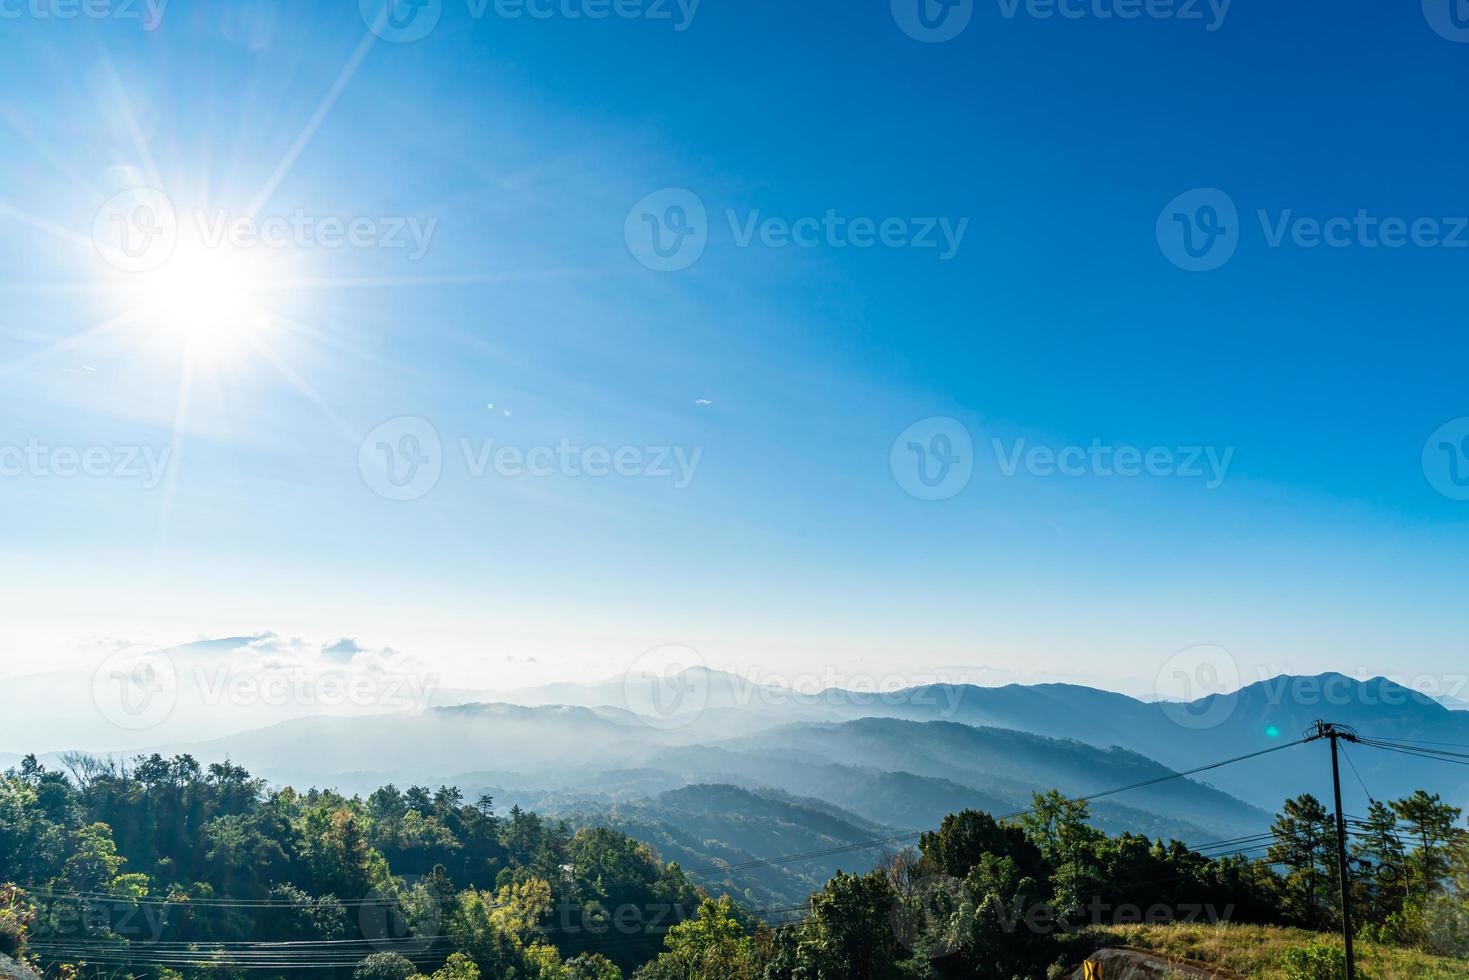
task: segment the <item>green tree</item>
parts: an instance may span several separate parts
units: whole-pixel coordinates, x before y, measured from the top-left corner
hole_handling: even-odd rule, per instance
[[[999,823],[988,812],[965,810],[945,816],[937,831],[923,833],[920,838],[920,852],[933,871],[963,879],[986,853],[1011,857],[1024,874],[1035,876],[1042,873],[1043,860],[1040,852],[1021,826]]]
[[[956,917],[956,929],[944,942],[958,952],[958,960],[974,975],[993,975],[1003,977],[1032,975],[1052,957],[1055,932],[1065,924],[1058,921],[1055,909],[1047,902],[1046,885],[1024,873],[1011,856],[986,855],[969,873],[964,882],[968,902],[961,917]]]
[[[500,977],[525,968],[526,945],[534,938],[539,920],[549,906],[549,887],[537,879],[532,879],[520,886],[506,885],[498,895],[471,888],[459,894],[449,919],[447,931],[454,948],[469,955],[483,974],[490,977]]]
[[[471,958],[462,953],[456,952],[448,957],[444,965],[430,975],[416,974],[411,980],[479,980],[480,972],[478,967]]]
[[[106,894],[124,897],[141,897],[147,894],[148,876],[141,873],[125,874],[120,871],[127,859],[119,854],[108,824],[97,822],[80,828],[72,834],[70,855],[65,862],[63,876],[66,885],[77,894]]]
[[[1387,922],[1390,916],[1401,911],[1406,893],[1408,872],[1405,849],[1397,828],[1397,816],[1388,804],[1374,800],[1369,803],[1367,817],[1359,829],[1351,849],[1353,862],[1357,869],[1355,892],[1362,922],[1380,924]]]
[[[801,931],[799,948],[803,959],[810,963],[815,976],[835,978],[853,976],[877,978],[891,975],[902,953],[895,927],[895,894],[889,879],[878,873],[857,876],[838,872],[811,900],[811,912]]]
[[[618,942],[607,946],[608,956],[621,968],[631,970],[658,954],[663,929],[693,914],[702,898],[677,868],[662,868],[649,846],[605,827],[578,831],[566,849],[574,884],[561,883],[559,892],[557,941],[562,943],[567,955],[575,955],[589,935],[598,935],[615,926]]]
[[[1438,794],[1431,795],[1420,789],[1410,797],[1392,802],[1391,809],[1416,845],[1409,865],[1409,891],[1420,901],[1441,890],[1452,869],[1454,850],[1464,842],[1464,832],[1455,826],[1462,811],[1442,801]]]
[[[1282,884],[1284,907],[1299,923],[1311,928],[1320,927],[1327,923],[1334,874],[1330,871],[1335,837],[1329,815],[1320,801],[1310,794],[1303,794],[1286,802],[1272,824],[1274,841],[1267,850],[1267,861],[1287,869]]]
[[[667,950],[634,974],[640,980],[754,980],[761,973],[755,943],[742,923],[731,898],[723,895],[718,901],[705,899],[693,917],[670,928],[664,941]]]
[[[1090,896],[1098,895],[1104,881],[1099,856],[1100,846],[1107,836],[1089,824],[1089,806],[1083,801],[1070,799],[1054,790],[1033,794],[1031,809],[1017,820],[1028,838],[1039,850],[1049,869],[1053,893],[1052,902],[1058,914],[1069,918],[1088,905]]]
[[[393,952],[372,953],[360,961],[354,969],[352,975],[353,980],[408,980],[417,973],[413,963],[401,954]]]
[[[366,898],[390,878],[387,862],[370,844],[363,833],[359,818],[351,805],[334,796],[324,798],[307,811],[302,845],[315,890],[358,901]]]
[[[262,933],[282,941],[303,940],[339,940],[347,937],[348,921],[344,904],[334,896],[322,896],[314,898],[302,889],[288,883],[274,885],[267,894],[268,903],[260,911],[257,920]]]
[[[592,952],[582,954],[565,962],[567,980],[623,980],[623,974],[616,964],[601,953]]]

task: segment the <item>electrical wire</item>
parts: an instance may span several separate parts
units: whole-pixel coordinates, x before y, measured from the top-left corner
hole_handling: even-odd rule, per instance
[[[1370,804],[1376,800],[1366,786],[1361,776],[1346,750],[1345,744],[1339,746],[1342,756],[1347,762],[1367,798]]]
[[[1432,750],[1426,750],[1395,746],[1380,742],[1363,739],[1361,743],[1386,751],[1393,752],[1414,757],[1453,764],[1469,765],[1469,755],[1461,758],[1453,758],[1438,754],[1430,754]]]

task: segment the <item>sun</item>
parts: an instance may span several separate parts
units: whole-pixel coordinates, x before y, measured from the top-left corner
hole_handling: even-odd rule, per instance
[[[163,343],[184,347],[191,354],[211,358],[233,356],[240,348],[270,327],[265,294],[269,284],[255,255],[244,249],[216,248],[181,242],[175,252],[159,268],[137,275],[132,283],[133,301],[142,323]]]

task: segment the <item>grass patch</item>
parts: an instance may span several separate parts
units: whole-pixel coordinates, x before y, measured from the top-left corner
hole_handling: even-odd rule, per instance
[[[1093,931],[1099,946],[1130,946],[1166,956],[1194,960],[1248,977],[1269,980],[1288,980],[1286,950],[1311,945],[1341,947],[1340,936],[1300,929],[1226,923],[1213,924],[1135,925],[1105,927]],[[1440,957],[1412,950],[1357,941],[1355,945],[1359,977],[1365,980],[1469,980],[1469,960]]]

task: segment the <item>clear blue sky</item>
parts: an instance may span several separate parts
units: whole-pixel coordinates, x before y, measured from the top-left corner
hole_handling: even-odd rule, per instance
[[[98,636],[153,643],[261,630],[411,649],[459,683],[518,683],[560,673],[609,676],[650,646],[682,642],[717,665],[771,671],[922,671],[961,665],[1146,688],[1172,652],[1206,642],[1231,650],[1244,669],[1449,675],[1466,663],[1469,504],[1435,491],[1420,458],[1431,432],[1469,412],[1464,290],[1469,249],[1270,246],[1255,213],[1443,219],[1469,215],[1464,109],[1469,47],[1435,33],[1418,4],[1234,2],[1220,27],[1174,19],[1041,19],[982,0],[958,38],[923,44],[899,30],[888,3],[703,1],[684,31],[670,20],[473,17],[465,0],[446,0],[433,33],[410,44],[371,39],[355,3],[170,2],[156,31],[124,18],[44,20],[12,0],[0,40],[0,446],[173,447],[168,479],[150,490],[129,478],[21,474],[0,479],[0,635],[7,673],[77,653]],[[377,247],[268,249],[248,295],[268,327],[186,367],[189,333],[146,316],[67,342],[99,322],[136,312],[139,273],[118,273],[93,248],[93,216],[111,195],[141,183],[161,188],[177,210],[437,222],[423,258]],[[647,477],[470,475],[459,439],[514,445],[700,448],[691,485]],[[724,214],[968,220],[961,247],[947,262],[934,249],[740,246]],[[1232,448],[1222,485],[1182,477],[1004,476],[992,447],[1026,445]],[[358,442],[380,422],[405,415],[429,420],[443,440],[442,476],[420,500],[385,501],[363,480]],[[708,247],[690,269],[652,272],[630,254],[624,228],[635,202],[666,187],[691,189],[708,210]],[[1237,254],[1215,272],[1187,272],[1168,260],[1155,231],[1166,203],[1192,188],[1219,188],[1239,208]],[[948,500],[917,500],[893,477],[889,449],[910,422],[954,418],[973,436],[972,480]],[[209,315],[207,298],[185,297],[183,316]]]

